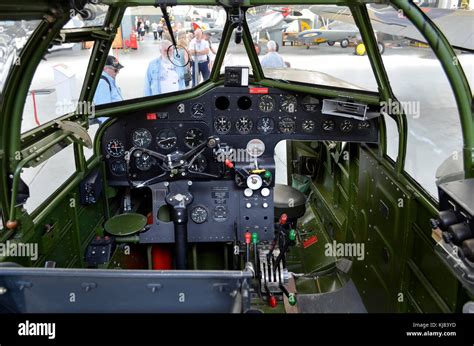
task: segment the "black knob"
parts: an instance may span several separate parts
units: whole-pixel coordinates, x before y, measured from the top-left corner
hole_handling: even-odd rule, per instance
[[[465,240],[470,238],[473,236],[469,226],[467,223],[458,223],[448,227],[448,232],[451,236],[451,239],[454,244],[459,245]]]
[[[453,210],[447,210],[443,211],[439,211],[439,226],[442,230],[446,230],[449,226],[458,222],[457,216]]]
[[[469,261],[474,262],[474,239],[466,239],[462,244],[462,252],[463,254]]]

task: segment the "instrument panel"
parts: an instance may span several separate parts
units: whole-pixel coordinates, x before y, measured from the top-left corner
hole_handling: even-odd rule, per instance
[[[102,139],[102,151],[107,164],[109,183],[113,185],[129,185],[129,178],[138,181],[144,181],[162,173],[160,163],[154,158],[144,152],[138,157],[130,159],[129,174],[127,178],[126,154],[132,148],[146,148],[166,155],[184,153],[204,142],[210,136],[220,137],[221,145],[235,149],[245,149],[248,142],[254,139],[260,139],[266,147],[263,157],[273,157],[273,148],[280,141],[285,139],[304,140],[328,140],[354,142],[378,142],[378,119],[362,120],[349,117],[322,114],[323,98],[312,95],[302,95],[272,88],[251,87],[222,87],[216,88],[194,99],[164,106],[159,109],[135,113],[118,120],[106,130]],[[210,149],[202,152],[192,163],[196,172],[208,173],[211,180],[213,176],[218,176],[220,168],[215,165],[215,160]],[[378,107],[368,106],[372,113],[379,113]]]

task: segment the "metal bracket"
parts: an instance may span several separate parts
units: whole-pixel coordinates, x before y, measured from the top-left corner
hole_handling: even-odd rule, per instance
[[[112,40],[115,38],[116,34],[116,32],[108,32],[104,30],[94,30],[93,32],[92,30],[91,36],[96,39],[103,40],[108,40],[106,41]]]
[[[58,125],[59,128],[66,132],[70,132],[73,136],[72,135],[72,139],[79,144],[83,145],[92,150],[92,140],[88,133],[86,129],[79,124],[75,122],[69,121],[63,120],[65,121],[58,121],[54,122]]]

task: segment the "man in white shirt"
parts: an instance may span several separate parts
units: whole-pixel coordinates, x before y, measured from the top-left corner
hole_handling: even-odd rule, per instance
[[[204,81],[208,79],[210,75],[209,66],[208,56],[209,52],[209,43],[203,38],[203,34],[201,29],[196,29],[194,34],[195,36],[189,44],[188,49],[191,58],[193,79],[193,88],[198,82],[199,78],[199,74],[201,74]]]
[[[154,36],[154,40],[157,40],[158,36],[158,31],[157,33],[158,25],[156,22],[153,22],[151,25],[153,34]]]
[[[270,40],[267,44],[267,53],[263,56],[260,59],[260,63],[263,69],[264,68],[284,68],[287,66],[286,65],[283,59],[280,54],[278,54],[276,50],[277,50],[276,42],[272,40]]]

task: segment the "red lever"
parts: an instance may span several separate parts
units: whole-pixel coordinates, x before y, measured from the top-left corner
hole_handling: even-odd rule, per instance
[[[287,223],[288,217],[286,213],[283,213],[280,217],[279,221],[281,225],[283,225]]]
[[[250,232],[246,232],[245,235],[245,242],[246,244],[250,244],[251,240],[251,234]]]
[[[228,167],[230,169],[234,168],[234,164],[228,159],[226,159],[225,162],[226,167]]]
[[[269,297],[268,302],[270,307],[275,308],[277,305],[277,301],[276,297],[272,295],[272,296]]]

